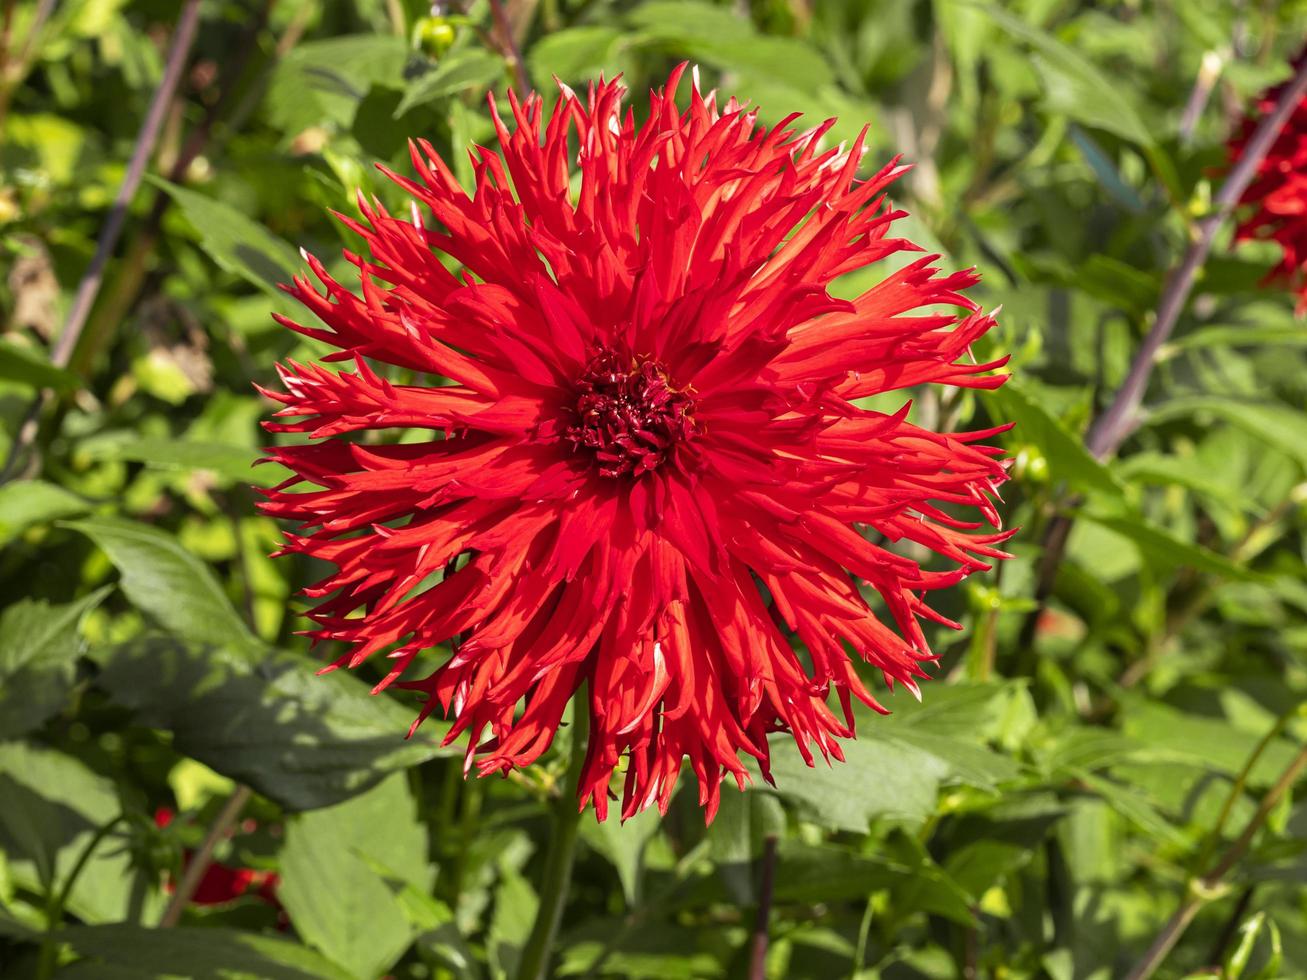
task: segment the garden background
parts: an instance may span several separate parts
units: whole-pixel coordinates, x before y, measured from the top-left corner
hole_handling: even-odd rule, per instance
[[[0,448],[12,458],[0,505],[0,973],[11,977],[514,977],[524,972],[554,811],[566,805],[567,727],[541,764],[510,779],[463,780],[462,747],[440,748],[438,719],[404,742],[415,699],[368,693],[375,669],[316,677],[295,593],[316,576],[301,559],[268,559],[280,537],[247,485],[277,483],[272,466],[251,470],[271,406],[251,385],[273,383],[277,359],[313,360],[325,349],[274,324],[302,245],[337,269],[354,236],[327,209],[352,214],[357,191],[402,205],[374,162],[407,172],[407,137],[427,137],[469,184],[468,144],[494,144],[485,93],[624,74],[637,114],[678,61],[696,63],[702,83],[759,104],[763,119],[840,117],[831,144],[870,124],[868,172],[898,153],[916,167],[894,192],[909,237],[985,278],[973,298],[1003,312],[977,357],[1011,353],[1013,381],[997,392],[917,391],[913,417],[949,429],[1014,420],[1004,511],[1015,559],[933,600],[966,628],[931,635],[942,658],[920,704],[896,691],[888,718],[865,718],[845,764],[807,770],[791,746],[776,750],[777,788],[725,789],[718,818],[706,829],[691,783],[666,814],[582,824],[570,889],[546,976],[751,977],[799,978],[1307,976],[1307,804],[1299,778],[1307,761],[1307,331],[1289,294],[1261,283],[1279,252],[1263,242],[1234,246],[1217,197],[1228,168],[1225,143],[1260,90],[1288,78],[1307,31],[1307,3],[1266,0],[734,0],[515,0],[440,10],[414,0],[39,0],[0,9]],[[1118,398],[1176,268],[1215,232],[1173,331],[1150,360],[1142,405],[1091,455],[1084,434]]]

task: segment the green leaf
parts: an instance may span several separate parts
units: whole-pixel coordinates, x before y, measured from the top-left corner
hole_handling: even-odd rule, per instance
[[[392,116],[397,119],[416,106],[462,92],[469,89],[479,89],[493,84],[504,77],[505,65],[501,57],[477,48],[466,48],[446,54],[434,69],[417,77],[406,86],[402,97]]]
[[[909,728],[941,735],[987,739],[995,735],[1014,690],[1020,689],[1020,682],[994,683],[957,683],[935,682],[923,687],[923,697],[919,700],[900,687],[882,701],[893,713],[887,717],[867,713],[859,731],[865,731],[867,724],[885,726],[892,735]]]
[[[612,52],[625,36],[622,32],[610,26],[594,24],[575,26],[545,35],[532,45],[527,56],[531,76],[540,90],[548,86],[553,76],[566,80],[577,80],[597,74],[608,65]]]
[[[630,38],[631,44],[665,46],[686,57],[729,71],[789,86],[801,93],[814,93],[835,81],[828,59],[806,42],[793,38],[763,35],[756,32],[749,21],[724,8],[692,0],[655,0],[638,5],[628,18],[635,31]],[[771,106],[772,111],[784,112],[784,106]]]
[[[494,908],[487,932],[487,957],[495,976],[517,976],[523,950],[529,937],[539,904],[539,898],[529,881],[518,871],[509,868],[503,869],[494,896]]]
[[[787,825],[784,810],[777,797],[765,792],[723,792],[719,810],[707,833],[708,854],[734,903],[744,906],[756,904],[758,898],[755,861],[763,852],[767,836],[783,837]]]
[[[285,841],[280,853],[281,880],[277,893],[299,935],[311,946],[360,977],[375,977],[387,972],[418,933],[388,878],[426,892],[431,888],[434,870],[427,861],[427,829],[416,819],[416,808],[403,773],[395,773],[368,791],[336,805],[295,816],[287,822]]]
[[[1115,532],[1131,541],[1145,561],[1158,570],[1169,571],[1180,568],[1192,568],[1209,574],[1232,579],[1251,579],[1257,576],[1250,570],[1207,548],[1181,540],[1168,531],[1135,514],[1113,515],[1102,514],[1089,510],[1080,514],[1084,519]]]
[[[1053,480],[1065,481],[1074,489],[1116,497],[1121,495],[1122,488],[1108,469],[1088,452],[1081,438],[1071,432],[1018,382],[1009,379],[1002,387],[987,393],[984,399],[994,404],[993,418],[1003,421],[1013,421],[1017,424],[1007,437],[1012,444],[1032,444],[1047,460]]]
[[[1081,290],[1110,304],[1133,313],[1138,316],[1153,309],[1157,301],[1160,282],[1158,277],[1119,260],[1102,254],[1094,254],[1072,270],[1072,275],[1067,281],[1068,287]]]
[[[1123,91],[1123,87],[1075,50],[1044,31],[995,6],[984,4],[983,8],[991,19],[1011,35],[1029,44],[1036,52],[1035,64],[1045,82],[1044,102],[1053,110],[1087,125],[1107,131],[1145,147],[1154,144],[1153,135]]]
[[[925,752],[946,766],[946,772],[942,777],[942,782],[955,782],[990,790],[1017,777],[1021,769],[1015,761],[975,742],[905,726],[886,725],[885,730],[868,736],[864,731],[859,738],[869,737],[884,743],[887,751],[893,752],[895,745]]]
[[[255,647],[260,644],[239,616],[209,567],[184,549],[174,537],[156,528],[116,518],[94,518],[68,523],[70,527],[87,535],[107,554],[122,576],[121,585],[129,600],[177,636],[193,643]]]
[[[968,896],[918,844],[904,843],[902,835],[874,857],[837,844],[809,844],[792,834],[778,842],[773,896],[776,904],[825,904],[852,900],[862,904],[875,891],[890,890],[894,917],[906,917],[915,912],[929,912],[968,926],[974,921]],[[724,903],[734,904],[719,875],[681,884],[670,910],[706,908]],[[624,939],[618,948],[629,949],[633,945]]]
[[[996,885],[1002,885],[1006,878],[1029,864],[1050,832],[1065,817],[1065,810],[1053,800],[1016,796],[977,813],[958,815],[958,823],[950,837],[951,846],[944,858],[944,868],[952,882],[976,900]]]
[[[102,601],[111,589],[106,587],[76,602],[59,606],[28,598],[21,599],[0,613],[0,738],[8,738],[31,731],[62,708],[73,683],[75,662],[83,647],[78,628],[83,616]]]
[[[1103,187],[1113,199],[1130,213],[1141,214],[1146,210],[1146,205],[1134,188],[1125,181],[1115,163],[1092,137],[1078,126],[1072,125],[1069,130],[1069,136]],[[1132,273],[1137,271],[1130,267],[1124,266]]]
[[[455,980],[479,980],[482,975],[478,961],[453,920],[453,913],[446,908],[444,921],[420,934],[416,940],[416,946],[424,960],[449,971]]]
[[[240,277],[278,299],[285,298],[277,284],[289,283],[301,265],[300,256],[293,247],[261,225],[227,204],[156,177],[149,177],[151,181],[171,196],[199,235],[200,246],[219,267]]]
[[[299,44],[276,66],[267,94],[268,113],[274,125],[291,137],[312,126],[331,125],[342,129],[349,128],[359,104],[374,85],[401,87],[411,55],[404,39],[390,34],[357,34],[314,40]]]
[[[1095,770],[1132,759],[1142,750],[1141,744],[1112,730],[1075,726],[1067,728],[1035,749],[1035,761],[1049,780],[1064,781],[1074,774]]]
[[[152,469],[184,472],[203,471],[215,476],[222,487],[234,484],[270,486],[285,480],[287,472],[283,467],[273,464],[254,465],[260,456],[256,450],[227,444],[186,440],[138,438],[128,432],[108,438],[95,438],[78,444],[77,450],[93,460],[140,462]]]
[[[1222,975],[1230,980],[1240,980],[1248,966],[1260,935],[1268,922],[1264,910],[1255,913],[1238,928],[1239,941],[1227,957]]]
[[[48,894],[51,887],[61,888],[96,832],[120,814],[120,804],[113,783],[67,754],[21,742],[0,742],[0,851],[9,857],[8,867],[15,884],[39,894]],[[66,907],[70,913],[87,922],[119,921],[130,915],[155,915],[163,900],[151,884],[135,873],[122,836],[112,831],[97,847],[77,877]]]
[[[635,7],[627,19],[631,26],[661,37],[683,39],[711,40],[725,36],[742,34],[751,35],[755,33],[751,23],[730,9],[700,0],[651,0]]]
[[[1156,842],[1164,842],[1175,848],[1183,850],[1191,846],[1191,840],[1181,832],[1160,812],[1155,804],[1142,792],[1088,772],[1074,774],[1088,789],[1097,794],[1111,806],[1112,810],[1131,822],[1143,833]]]
[[[633,818],[624,821],[612,819],[602,822],[583,820],[579,836],[611,863],[616,871],[628,906],[634,907],[639,900],[642,864],[645,848],[661,827],[661,820],[656,810],[651,808],[636,814]],[[722,802],[725,811],[728,796],[724,795]],[[715,825],[723,820],[720,813]]]
[[[1307,467],[1307,414],[1284,406],[1271,403],[1245,401],[1213,395],[1198,395],[1173,399],[1151,410],[1146,419],[1147,424],[1157,424],[1179,418],[1191,418],[1201,422],[1206,417],[1219,419],[1237,427]]]
[[[997,835],[968,843],[951,851],[944,859],[946,873],[974,900],[978,900],[988,889],[1005,886],[1007,876],[1030,863],[1035,848],[1039,843],[1039,837],[1021,842],[1003,839]]]
[[[1211,348],[1277,346],[1302,347],[1307,346],[1307,330],[1297,320],[1288,320],[1282,323],[1234,325],[1215,325],[1202,327],[1170,342],[1159,352],[1159,358],[1165,360],[1181,352]]]
[[[967,896],[945,872],[927,858],[916,863],[854,854],[846,849],[832,846],[813,846],[786,839],[779,845],[775,884],[775,899],[779,902],[823,902],[846,898],[863,898],[878,888],[890,888],[910,894],[912,908],[901,908],[900,915],[912,911],[925,911],[941,915],[967,926],[974,921]]]
[[[0,379],[19,382],[35,389],[50,388],[62,393],[75,392],[82,384],[76,375],[51,363],[43,354],[0,339]]]
[[[1259,515],[1265,511],[1252,496],[1219,479],[1210,466],[1197,456],[1166,455],[1145,450],[1114,463],[1114,472],[1130,482],[1145,484],[1167,484],[1183,487],[1240,511]]]
[[[82,513],[90,508],[82,499],[57,485],[38,480],[12,482],[0,487],[0,544],[9,543],[30,528]]]
[[[1014,687],[1001,684],[955,684],[935,683],[925,686],[922,700],[918,701],[900,690],[884,700],[892,712],[887,717],[863,711],[858,721],[858,740],[881,745],[880,751],[890,757],[902,751],[910,759],[924,752],[942,765],[941,782],[960,783],[990,790],[1016,777],[1021,769],[1015,761],[992,750],[984,743],[997,735],[1002,716]]]
[[[789,736],[775,736],[773,742],[771,768],[775,789],[760,784],[759,791],[775,792],[793,806],[802,818],[831,829],[865,833],[873,819],[886,818],[919,824],[933,812],[939,784],[950,771],[950,766],[932,754],[904,745],[890,747],[864,738],[842,743],[845,762],[833,760],[828,764],[818,755],[813,768],[807,766]]]
[[[563,936],[560,960],[553,975],[559,977],[596,975],[664,980],[696,980],[724,975],[720,958],[699,937],[695,930],[672,923],[653,920],[642,921],[637,928],[631,928],[626,920],[589,920]]]
[[[135,711],[137,723],[171,731],[175,748],[228,777],[247,784],[291,810],[308,810],[337,803],[372,787],[387,774],[457,750],[440,748],[441,723],[428,721],[413,739],[404,738],[415,712],[386,695],[372,695],[366,683],[345,670],[317,676],[321,663],[295,653],[193,646],[157,635],[91,654],[103,666],[97,682],[115,702]]]
[[[230,980],[247,977],[262,980],[354,980],[351,974],[311,950],[280,937],[217,927],[176,927],[168,929],[152,929],[127,924],[67,928],[59,933],[59,938],[96,965],[93,969],[113,978],[187,978],[191,980]],[[81,974],[88,977],[96,975],[88,971]]]
[[[1183,712],[1165,704],[1133,698],[1123,708],[1123,729],[1126,735],[1143,744],[1140,756],[1167,761],[1180,761],[1203,768],[1233,775],[1241,771],[1260,740],[1260,736],[1233,726],[1228,719]],[[1268,785],[1284,771],[1292,760],[1298,747],[1282,736],[1274,740],[1265,750],[1249,776],[1250,785],[1257,787]]]

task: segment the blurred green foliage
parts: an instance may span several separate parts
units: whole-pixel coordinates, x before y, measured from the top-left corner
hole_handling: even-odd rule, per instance
[[[585,825],[554,968],[559,976],[745,977],[765,839],[779,838],[767,971],[770,977],[1043,977],[1072,980],[1123,976],[1186,899],[1196,915],[1158,975],[1307,976],[1307,806],[1281,780],[1307,735],[1307,333],[1287,297],[1257,286],[1274,253],[1221,238],[1148,390],[1145,414],[1118,457],[1102,464],[1083,448],[1083,430],[1122,381],[1164,284],[1219,181],[1225,137],[1254,93],[1282,78],[1307,29],[1302,0],[732,0],[510,0],[511,45],[496,29],[486,0],[443,12],[417,0],[205,0],[198,39],[93,314],[68,370],[48,358],[156,88],[179,4],[154,0],[9,1],[0,11],[0,450],[11,442],[39,386],[56,389],[23,477],[0,488],[0,968],[6,976],[135,977],[495,977],[514,974],[534,913],[550,804],[568,757],[566,730],[543,764],[513,780],[467,781],[435,723],[404,743],[412,699],[368,695],[371,669],[319,678],[298,629],[296,591],[316,576],[302,561],[268,559],[279,529],[254,513],[247,482],[276,483],[277,473],[252,470],[274,362],[322,352],[270,320],[303,246],[337,267],[352,237],[326,210],[350,211],[357,192],[403,203],[373,163],[406,170],[407,137],[428,137],[466,181],[468,144],[493,142],[484,95],[513,85],[512,50],[539,89],[624,72],[635,105],[681,59],[697,63],[704,83],[755,101],[766,119],[839,116],[833,141],[871,125],[869,168],[900,152],[916,167],[898,191],[907,236],[985,274],[977,299],[1004,312],[977,358],[1012,351],[1015,380],[996,394],[916,392],[916,417],[957,428],[1015,419],[1006,510],[1017,558],[939,601],[966,631],[934,637],[942,662],[922,704],[892,696],[890,718],[867,718],[844,766],[808,771],[790,748],[777,753],[779,787],[728,793],[711,828],[684,791],[667,817]],[[277,905],[255,895],[187,909],[176,929],[156,929],[178,872],[239,784],[256,791],[215,859],[279,877]],[[1068,507],[1079,515],[1047,604],[1034,601],[1044,529]],[[1233,844],[1271,792],[1246,849],[1212,887],[1192,884]],[[1204,62],[1219,69],[1191,129],[1181,121]]]

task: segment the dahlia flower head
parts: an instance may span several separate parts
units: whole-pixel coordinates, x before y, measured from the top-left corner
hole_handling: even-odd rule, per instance
[[[1257,168],[1253,179],[1239,201],[1245,213],[1236,228],[1235,241],[1269,240],[1279,244],[1282,257],[1264,279],[1264,285],[1281,285],[1297,295],[1297,315],[1307,314],[1307,97],[1296,106]],[[1265,90],[1257,99],[1230,142],[1228,152],[1231,167],[1240,160],[1262,117],[1273,111],[1289,81]],[[1305,53],[1294,60],[1295,71],[1302,63]]]
[[[638,125],[617,81],[599,81],[583,99],[566,87],[547,117],[541,97],[509,98],[511,121],[489,101],[500,148],[473,153],[476,190],[469,196],[428,142],[410,146],[415,179],[384,171],[412,197],[410,214],[395,216],[360,197],[361,221],[340,217],[365,243],[355,292],[305,256],[323,291],[305,277],[286,287],[321,323],[283,325],[340,349],[322,360],[346,365],[279,364],[284,391],[264,392],[282,406],[267,429],[309,437],[267,452],[294,475],[265,494],[264,513],[299,524],[283,550],[324,560],[337,570],[304,593],[317,602],[308,636],[347,647],[330,669],[385,655],[392,664],[378,691],[393,683],[427,695],[414,729],[438,706],[452,722],[446,744],[468,732],[467,767],[485,775],[531,765],[550,745],[571,699],[590,722],[577,802],[606,818],[614,772],[623,773],[622,818],[655,804],[665,813],[686,758],[710,820],[726,773],[744,788],[749,756],[769,782],[769,733],[789,732],[805,761],[842,759],[839,739],[854,737],[853,699],[884,712],[855,667],[915,693],[932,656],[920,621],[948,622],[923,599],[1002,557],[996,488],[1006,476],[1000,450],[982,443],[1000,429],[944,435],[908,422],[909,402],[891,415],[858,405],[865,397],[924,384],[993,389],[1006,359],[977,364],[968,349],[994,322],[964,295],[976,272],[941,273],[917,245],[890,233],[903,213],[886,204],[886,189],[906,168],[895,162],[859,181],[865,129],[850,148],[819,149],[834,120],[799,132],[792,116],[767,130],[754,109],[692,89],[684,112],[674,100],[684,65],[651,98],[647,120]],[[898,255],[879,283],[850,301],[830,295],[834,279]]]

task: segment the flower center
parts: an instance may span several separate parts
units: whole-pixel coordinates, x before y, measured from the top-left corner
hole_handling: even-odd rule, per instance
[[[568,427],[564,436],[576,446],[592,450],[601,475],[617,478],[629,474],[636,478],[658,467],[679,441],[689,441],[696,433],[693,399],[685,392],[675,389],[657,361],[620,355],[602,348],[592,359],[576,384],[575,422]]]

